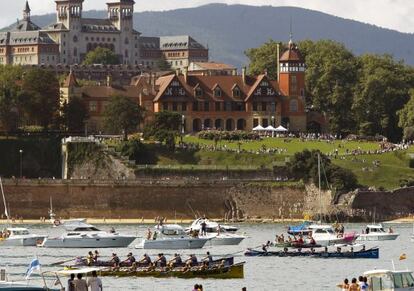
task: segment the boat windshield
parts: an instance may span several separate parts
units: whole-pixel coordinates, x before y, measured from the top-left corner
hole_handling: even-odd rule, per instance
[[[73,230],[75,231],[79,231],[80,233],[80,231],[84,232],[91,231],[100,231],[100,230],[94,227],[78,227]]]
[[[14,230],[13,232],[12,230],[12,235],[29,235],[29,231],[27,230]]]
[[[374,291],[378,291],[393,290],[393,282],[389,275],[385,274],[380,274],[382,275],[376,275],[371,278],[371,283],[370,285],[372,289],[370,290]]]
[[[403,288],[414,287],[414,280],[412,274],[408,273],[398,273],[394,274],[394,288]]]

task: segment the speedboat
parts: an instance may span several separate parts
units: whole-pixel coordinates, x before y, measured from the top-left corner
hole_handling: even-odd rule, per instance
[[[0,246],[35,246],[38,244],[43,242],[46,237],[46,236],[34,234],[31,234],[28,229],[24,228],[15,228],[9,227],[11,228],[7,228],[2,232],[6,232],[8,233],[6,237],[0,238]]]
[[[302,224],[293,226],[288,226],[288,230],[287,233],[291,235],[308,235],[312,232],[311,231],[309,228],[310,225],[312,225],[312,222],[308,221],[304,221]]]
[[[92,225],[80,222],[78,222],[72,225],[63,225],[66,229],[66,233],[65,233],[59,237],[53,238],[46,238],[40,246],[48,248],[117,248],[128,247],[136,238],[136,236],[126,235],[121,234],[114,231],[112,232],[108,232],[102,231]]]
[[[372,291],[379,291],[383,290],[392,291],[414,291],[414,278],[411,271],[407,270],[403,271],[379,270],[373,270],[364,273],[364,276],[368,278],[369,290]]]
[[[187,235],[182,227],[176,224],[172,224],[168,225],[159,225],[155,228],[153,234],[155,235],[142,240],[135,248],[140,249],[160,249],[164,250],[183,249],[199,249],[204,247],[204,245],[212,238],[202,237],[194,237]]]
[[[217,223],[206,219],[201,218],[194,221],[189,228],[185,229],[187,233],[191,233],[193,231],[197,231],[201,237],[205,237],[211,240],[207,243],[212,246],[225,245],[238,245],[247,237],[233,233],[229,233],[226,229],[229,229],[229,227],[225,228]],[[202,232],[202,226],[203,222],[206,223],[206,232],[204,235]],[[230,229],[238,229],[236,228],[230,227]]]
[[[385,231],[383,225],[381,224],[373,224],[371,225],[367,225],[365,233],[359,235],[358,240],[365,241],[379,241],[392,240],[396,240],[400,234],[396,233],[390,232]]]
[[[41,273],[42,281],[40,284],[36,284],[28,281],[10,281],[7,275],[6,269],[0,269],[0,290],[3,291],[13,291],[11,290],[18,291],[56,291],[65,290],[63,289],[58,289],[52,288],[52,289],[45,286],[46,282],[43,277],[43,273],[42,275]]]
[[[358,236],[355,232],[351,233],[339,234],[335,233],[333,227],[329,225],[314,224],[309,226],[310,231],[311,229],[311,234],[310,234],[317,244],[323,246],[327,246],[337,244],[352,244],[357,238]]]

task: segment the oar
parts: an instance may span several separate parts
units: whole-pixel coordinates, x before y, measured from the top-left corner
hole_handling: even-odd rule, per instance
[[[63,264],[77,259],[78,258],[74,258],[70,259],[62,261],[57,262],[50,264],[50,266],[54,266]]]

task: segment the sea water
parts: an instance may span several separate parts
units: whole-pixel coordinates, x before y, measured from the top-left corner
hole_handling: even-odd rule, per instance
[[[239,246],[230,246],[206,247],[202,249],[181,251],[184,260],[188,254],[194,253],[200,258],[208,251],[215,257],[234,254],[236,262],[245,262],[245,278],[220,280],[208,279],[187,279],[165,278],[161,279],[149,278],[115,278],[103,277],[104,290],[182,290],[190,291],[195,284],[202,284],[205,291],[214,290],[240,290],[245,287],[249,290],[340,290],[335,286],[346,278],[351,279],[360,275],[365,271],[376,269],[392,269],[393,261],[397,269],[407,269],[414,270],[414,243],[410,239],[412,232],[412,225],[408,224],[391,225],[395,231],[401,234],[396,241],[368,242],[367,247],[380,246],[380,259],[327,259],[304,257],[244,257],[243,251],[250,247],[256,247],[269,240],[273,241],[276,234],[286,233],[287,225],[281,224],[241,224],[239,232],[249,236]],[[42,265],[42,271],[50,271],[56,270],[60,268],[50,266],[50,264],[80,256],[86,256],[89,249],[53,249],[30,247],[0,247],[0,267],[6,267],[12,279],[21,280],[30,262],[34,257],[38,257]],[[112,252],[116,252],[122,261],[130,251],[139,259],[146,251],[154,258],[161,251],[153,250],[141,250],[133,248],[138,241],[137,239],[129,248],[115,249],[100,249],[101,256],[110,259]],[[99,225],[101,229],[108,230],[113,226],[121,233],[145,236],[147,225]],[[46,234],[52,237],[58,236],[62,230],[42,225],[30,226],[32,232],[38,234]],[[365,226],[361,224],[346,224],[346,231],[356,231],[360,233]],[[176,251],[163,251],[167,256],[167,260]],[[404,253],[408,259],[399,262],[399,256]],[[67,278],[62,278],[62,282],[66,284]],[[35,276],[33,280],[40,280]]]

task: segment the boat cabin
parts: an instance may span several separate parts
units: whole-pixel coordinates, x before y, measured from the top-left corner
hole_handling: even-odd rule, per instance
[[[400,271],[378,270],[364,272],[364,276],[368,277],[369,291],[414,291],[414,279],[411,271],[405,270],[407,271]]]
[[[28,235],[30,234],[28,230],[29,229],[23,228],[8,228],[6,229],[10,232],[10,236],[15,236]]]
[[[368,233],[386,233],[386,232],[383,227],[383,226],[379,224],[380,225],[367,225],[366,229],[368,230]]]
[[[178,235],[185,235],[185,233],[184,229],[180,225],[174,224],[168,224],[166,225],[158,226],[156,227],[156,231],[160,232],[161,234],[169,236]]]

